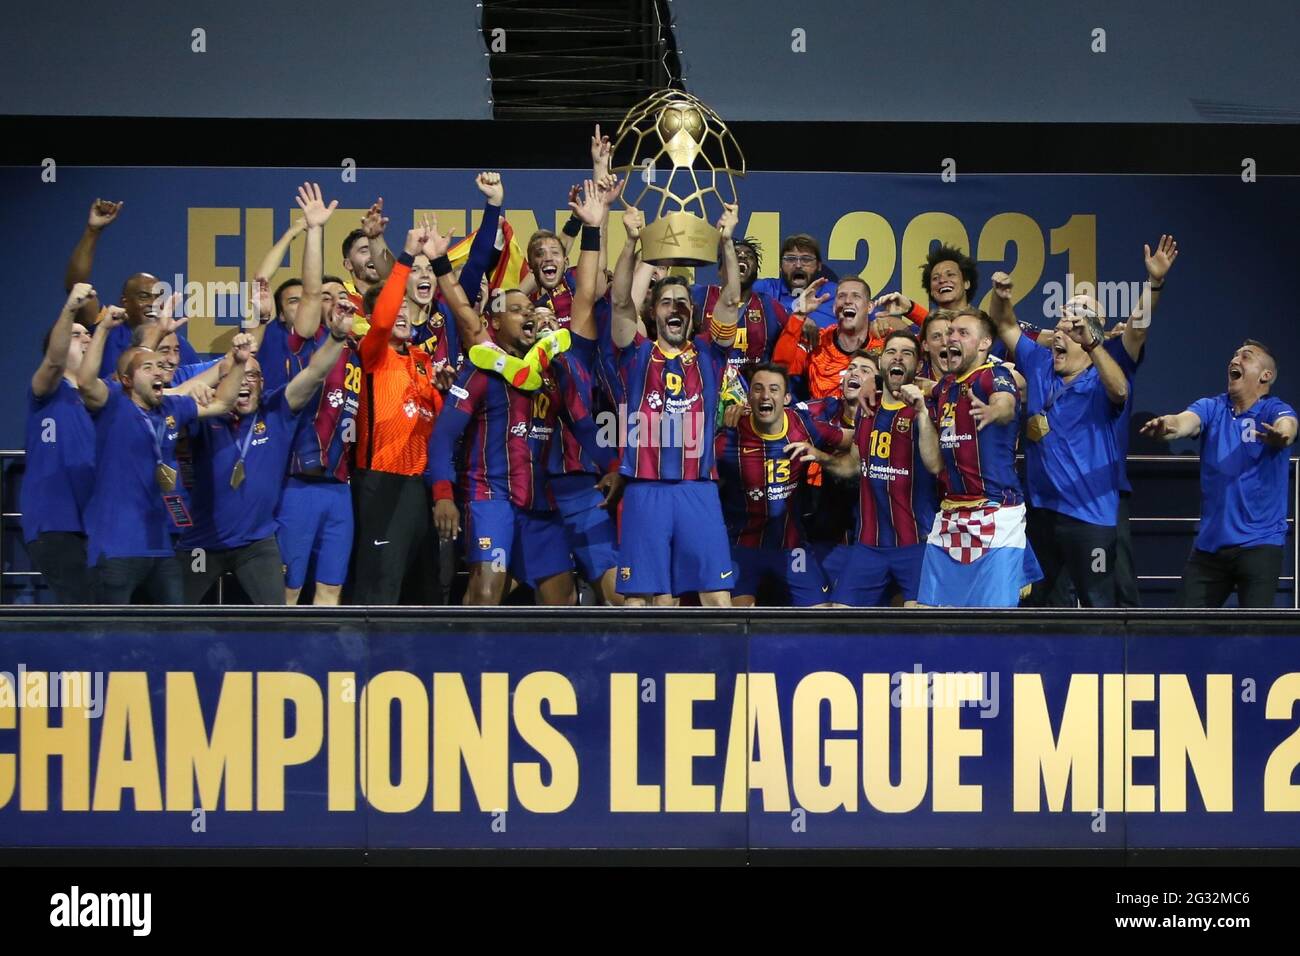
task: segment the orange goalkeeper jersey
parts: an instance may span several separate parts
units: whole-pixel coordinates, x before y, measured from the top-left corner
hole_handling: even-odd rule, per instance
[[[390,345],[390,338],[404,295],[410,268],[409,257],[403,255],[394,266],[375,304],[369,327],[358,347],[364,376],[357,423],[356,467],[409,476],[419,476],[425,472],[428,459],[428,443],[442,399],[434,384],[431,357],[421,349],[411,347],[404,353]]]

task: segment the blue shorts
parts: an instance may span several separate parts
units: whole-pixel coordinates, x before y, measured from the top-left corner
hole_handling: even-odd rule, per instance
[[[736,569],[736,582],[732,590],[734,595],[755,596],[762,578],[773,578],[785,585],[791,606],[808,607],[828,602],[830,586],[825,572],[811,549],[807,547],[786,550],[733,546],[731,550],[732,561]]]
[[[600,476],[585,474],[554,476],[550,481],[550,487],[567,534],[570,551],[579,570],[585,580],[595,583],[610,569],[617,565],[617,535],[615,523],[609,511],[603,507],[604,496],[594,487]]]
[[[886,607],[885,598],[891,581],[899,588],[905,601],[916,601],[919,588],[926,547],[924,543],[900,547],[875,547],[857,543],[836,548],[842,554],[839,560],[840,569],[831,596],[831,602],[856,607]]]
[[[831,544],[824,542],[816,542],[808,545],[829,580],[834,582],[838,577],[851,551],[851,547],[844,544]]]
[[[314,564],[316,583],[342,586],[347,578],[354,533],[353,507],[348,484],[331,480],[313,481],[290,477],[283,490],[276,517],[276,537],[285,568],[285,586],[290,589],[300,589],[305,585],[309,567]]]
[[[625,595],[680,594],[688,592],[732,590],[735,576],[717,488],[713,481],[675,481],[632,480],[626,485],[623,501],[617,592]]]
[[[524,510],[505,500],[470,501],[466,510],[464,534],[467,564],[500,561],[502,568],[518,581],[533,586],[555,575],[572,571],[567,536],[558,512]]]

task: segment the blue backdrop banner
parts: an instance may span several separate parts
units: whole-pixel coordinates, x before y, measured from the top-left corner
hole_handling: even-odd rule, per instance
[[[87,619],[73,631],[30,620],[0,635],[0,846],[579,848],[1110,848],[1299,846],[1300,638],[1281,617],[1247,636],[1219,637],[1182,625],[1044,627],[1014,613],[976,623],[909,624],[904,616],[868,628],[824,617],[810,625],[788,614],[751,629],[740,619],[529,614],[480,627],[470,615],[361,621],[283,616],[223,624],[217,618]]]
[[[1111,315],[1126,314],[1144,273],[1142,247],[1164,232],[1176,235],[1181,252],[1155,320],[1147,360],[1138,379],[1138,410],[1170,411],[1225,388],[1227,359],[1246,335],[1281,344],[1290,336],[1290,319],[1271,304],[1300,255],[1290,224],[1300,216],[1300,178],[1174,176],[970,175],[957,171],[956,176],[756,172],[738,182],[742,206],[741,231],[760,240],[765,251],[761,274],[775,275],[781,237],[803,231],[819,240],[827,264],[839,274],[860,273],[876,293],[898,289],[923,300],[919,267],[934,240],[945,240],[971,251],[982,271],[977,301],[985,300],[992,271],[1011,272],[1021,318],[1045,322],[1068,288],[1095,285]],[[396,248],[419,213],[436,210],[441,226],[462,235],[477,224],[481,201],[468,170],[7,167],[0,169],[0,207],[5,233],[34,255],[24,254],[24,281],[14,285],[9,338],[0,358],[5,408],[22,409],[25,384],[38,363],[40,342],[63,302],[63,268],[96,196],[126,201],[125,208],[101,237],[92,278],[105,301],[116,302],[126,276],[146,270],[187,296],[190,340],[202,351],[223,348],[239,321],[241,288],[296,211],[294,189],[306,179],[320,180],[326,197],[341,204],[326,230],[326,271],[342,272],[341,241],[373,200],[381,195],[392,221],[387,240]],[[506,170],[507,215],[523,238],[538,226],[554,228],[567,217],[567,188],[589,173],[577,170]],[[0,423],[0,445],[21,445],[22,416],[8,415]],[[301,238],[272,282],[298,274]],[[623,234],[616,222],[610,230],[612,251],[621,248]],[[1284,347],[1282,357],[1281,394],[1288,396]]]

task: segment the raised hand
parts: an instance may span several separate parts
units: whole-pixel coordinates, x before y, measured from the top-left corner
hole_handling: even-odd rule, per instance
[[[232,340],[231,355],[233,362],[237,365],[244,365],[255,351],[255,342],[252,336],[248,333],[241,332],[236,334]]]
[[[183,300],[181,292],[177,291],[163,299],[158,305],[158,309],[155,320],[164,330],[165,335],[186,322],[187,318],[173,319]]]
[[[326,223],[338,205],[338,200],[331,201],[328,206],[324,203],[319,185],[312,183],[304,183],[298,190],[296,201],[303,212],[303,217],[308,228],[320,228]]]
[[[1093,331],[1085,319],[1077,317],[1068,317],[1069,325],[1065,332],[1069,338],[1082,346],[1087,346],[1093,344]]]
[[[125,309],[119,306],[107,306],[101,310],[96,326],[102,326],[107,330],[111,330],[124,323],[126,319],[126,313]]]
[[[595,182],[598,196],[606,209],[612,206],[621,194],[624,183],[614,173],[608,173]]]
[[[88,227],[95,231],[99,231],[114,221],[125,203],[121,201],[115,202],[97,198],[90,208],[88,219]]]
[[[575,186],[571,189],[569,207],[572,212],[587,226],[599,226],[604,216],[607,207],[602,203],[596,187],[593,180],[589,179],[584,181],[581,187]]]
[[[445,255],[452,244],[453,232],[449,232],[445,237],[439,233],[437,227],[437,221],[436,216],[431,219],[426,218],[424,225],[425,237],[421,250],[431,261]]]
[[[484,171],[478,174],[475,180],[476,187],[484,194],[490,205],[501,206],[504,198],[504,187],[500,173]]]
[[[902,316],[910,312],[914,305],[913,301],[900,292],[893,292],[882,295],[872,303],[872,310],[879,312],[885,317]]]
[[[738,204],[733,204],[723,203],[723,213],[718,222],[717,227],[722,237],[728,239],[732,237],[735,228],[739,221]]]
[[[633,207],[628,209],[624,212],[622,222],[629,239],[634,240],[638,239],[642,231],[645,227],[645,221],[644,214],[639,208]]]
[[[270,289],[269,282],[265,277],[256,277],[254,284],[254,314],[261,320],[269,320],[275,317],[275,304],[274,297]]]
[[[361,227],[363,232],[368,239],[374,239],[382,236],[389,222],[389,218],[383,215],[383,197],[378,197],[361,220]]]
[[[74,314],[92,298],[96,297],[97,293],[90,283],[81,282],[73,285],[64,306],[64,311]]]
[[[1171,235],[1161,235],[1154,254],[1149,245],[1144,245],[1144,255],[1147,272],[1151,282],[1159,282],[1164,279],[1177,257],[1178,251],[1176,243]]]
[[[611,145],[609,137],[601,135],[599,123],[597,124],[591,140],[591,156],[594,170],[608,171],[611,151]]]
[[[793,311],[800,314],[809,315],[816,311],[819,307],[830,299],[830,293],[818,294],[820,290],[828,281],[824,276],[815,280],[799,292],[795,299]]]
[[[991,278],[994,294],[1005,300],[1010,301],[1012,297],[1013,286],[1010,277],[1007,273],[999,271],[994,273]]]
[[[427,216],[420,225],[408,230],[404,245],[404,252],[411,257],[421,253],[424,245],[429,240],[428,221]]]
[[[327,326],[332,337],[345,337],[351,334],[355,315],[355,309],[337,308],[330,312],[326,319]]]

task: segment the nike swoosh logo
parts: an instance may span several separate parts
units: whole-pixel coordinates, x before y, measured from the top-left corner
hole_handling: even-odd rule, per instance
[[[824,586],[821,588],[822,592],[827,593],[829,592],[829,588],[828,586]]]
[[[727,571],[729,572],[722,573],[721,576],[722,579],[725,579],[731,576],[733,572],[731,571]]]
[[[391,542],[388,540],[382,541],[378,540],[374,540],[374,546],[383,546]]]
[[[758,453],[764,450],[761,448],[741,448],[742,453]]]

